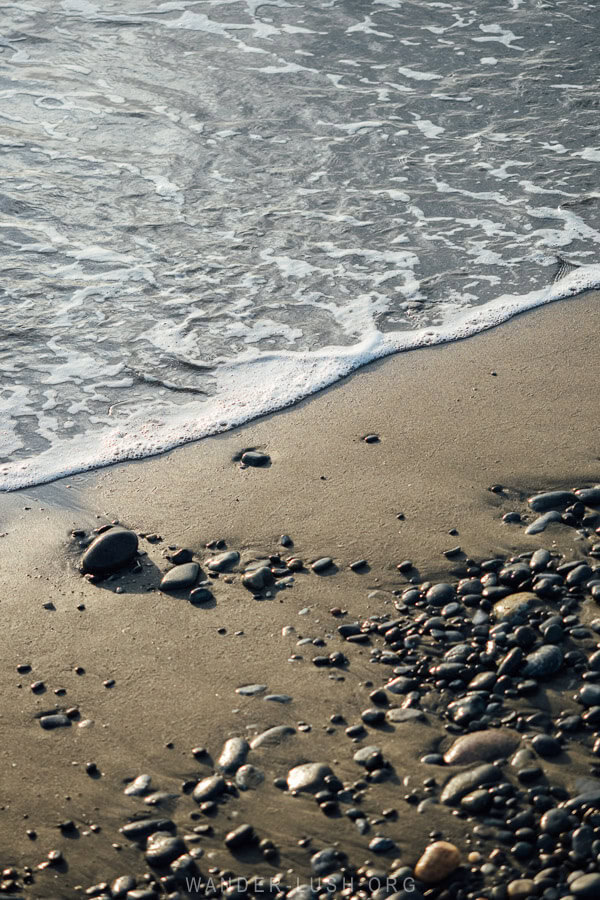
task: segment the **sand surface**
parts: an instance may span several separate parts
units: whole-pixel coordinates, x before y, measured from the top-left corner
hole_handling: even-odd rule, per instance
[[[403,354],[366,367],[344,382],[288,410],[153,459],[122,465],[0,498],[0,608],[2,613],[0,863],[36,866],[52,848],[64,850],[66,870],[39,872],[27,897],[81,896],[75,887],[145,868],[141,854],[120,838],[117,828],[145,805],[122,796],[123,779],[148,772],[157,788],[178,791],[183,780],[205,770],[191,755],[192,747],[204,744],[214,756],[228,735],[256,733],[271,725],[305,722],[313,727],[282,748],[261,752],[267,777],[259,802],[251,791],[215,823],[216,832],[250,820],[265,834],[278,832],[284,851],[277,869],[257,863],[252,871],[306,870],[307,851],[295,843],[308,832],[325,841],[332,824],[299,800],[282,795],[269,782],[297,760],[336,760],[340,773],[351,773],[354,746],[338,727],[333,735],[324,731],[334,713],[355,724],[366,705],[374,670],[364,649],[352,647],[350,669],[339,674],[310,665],[317,648],[295,645],[299,637],[326,637],[328,651],[343,649],[330,608],[348,609],[348,619],[393,611],[391,590],[407,584],[395,565],[408,557],[431,578],[452,570],[443,552],[457,545],[475,558],[543,546],[579,555],[577,531],[552,525],[542,536],[526,537],[523,526],[502,524],[502,516],[535,490],[599,482],[598,402],[600,295],[592,293],[520,316],[501,327],[459,343]],[[188,547],[207,560],[206,542],[222,538],[247,561],[280,551],[279,537],[287,532],[295,543],[290,553],[308,561],[331,555],[339,571],[329,577],[301,574],[292,587],[257,602],[239,583],[216,582],[214,608],[202,609],[156,591],[166,545]],[[149,553],[144,574],[91,585],[76,570],[79,551],[68,535],[73,527],[91,528],[115,519],[139,532],[161,534],[163,543],[142,545]],[[399,773],[410,775],[411,762],[439,740],[439,733],[418,724],[399,739],[393,728],[379,737]],[[33,716],[58,706],[77,706],[92,725],[44,732]],[[426,813],[406,833],[401,816],[394,828],[409,863],[440,819]],[[235,694],[235,688],[255,681],[294,698],[287,705]],[[266,469],[241,469],[233,457],[248,446],[266,450],[273,463]],[[364,840],[346,820],[335,825],[336,838],[366,857]],[[165,808],[181,823],[196,809],[188,796]],[[79,824],[79,838],[66,838],[55,826],[68,818]],[[347,565],[363,556],[370,569],[358,576]],[[391,803],[382,784],[374,790],[380,810]],[[86,762],[95,761],[103,776],[94,779],[84,772]],[[228,863],[222,850],[206,848],[218,865]],[[456,822],[444,811],[443,826],[451,836]],[[47,692],[35,695],[28,685],[39,678]],[[33,665],[30,675],[16,673],[21,662]],[[381,441],[367,445],[362,437],[377,432]],[[293,625],[297,635],[282,637],[281,628]],[[498,483],[507,488],[501,495],[489,491]],[[36,829],[37,841],[28,840],[26,829]],[[102,831],[85,833],[96,822]]]

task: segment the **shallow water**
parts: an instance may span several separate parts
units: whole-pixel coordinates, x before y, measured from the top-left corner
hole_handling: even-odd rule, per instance
[[[298,2],[104,0],[39,0],[4,5],[0,56],[1,242],[4,274],[0,296],[0,490],[29,485],[120,459],[143,456],[233,425],[307,395],[378,355],[475,333],[529,307],[600,284],[600,216],[598,116],[597,4],[578,1],[486,0],[471,4],[391,0]],[[583,266],[553,285],[558,253]]]

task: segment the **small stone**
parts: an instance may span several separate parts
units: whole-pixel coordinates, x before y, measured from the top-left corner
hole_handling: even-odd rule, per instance
[[[214,601],[214,596],[211,591],[206,588],[198,587],[191,591],[189,597],[189,602],[195,605],[200,605]]]
[[[39,721],[42,728],[46,730],[52,730],[61,727],[67,727],[71,725],[71,719],[65,714],[62,713],[58,714],[52,714],[41,717]]]
[[[270,568],[262,565],[260,568],[244,573],[242,580],[244,587],[253,592],[258,592],[262,590],[273,583],[274,579]]]
[[[285,740],[295,734],[296,730],[292,726],[286,725],[279,725],[268,729],[255,737],[250,743],[251,750],[256,750],[263,746],[276,746],[280,744]]]
[[[160,584],[160,590],[164,592],[175,592],[180,591],[192,586],[196,581],[198,577],[200,568],[197,562],[189,562],[176,566],[167,572],[163,577]]]
[[[416,878],[427,884],[435,884],[445,879],[457,869],[461,861],[460,852],[455,845],[445,841],[437,841],[427,847],[415,866],[414,871]]]
[[[182,839],[167,832],[159,832],[161,831],[150,834],[147,839],[145,856],[147,861],[153,866],[164,867],[186,852],[187,848]]]
[[[238,552],[234,551],[227,551],[212,558],[208,561],[207,566],[208,569],[213,572],[221,572],[226,571],[238,564],[240,557]]]
[[[197,785],[193,792],[193,796],[197,803],[201,803],[213,800],[221,796],[226,791],[226,783],[224,779],[221,775],[213,775],[202,779]]]
[[[150,835],[156,832],[175,831],[175,825],[172,820],[164,818],[137,820],[129,823],[121,827],[120,831],[124,836],[133,841],[139,841],[144,840]]]
[[[235,777],[236,786],[242,790],[250,790],[255,789],[263,782],[265,777],[263,772],[254,766],[249,764],[241,766],[237,771]]]
[[[327,764],[321,763],[306,763],[293,768],[288,772],[287,779],[287,783],[289,791],[299,792],[316,793],[327,788],[326,777],[334,774],[331,769]]]
[[[257,838],[253,827],[248,824],[242,824],[235,829],[227,833],[224,840],[225,845],[232,850],[236,850],[248,845],[256,842]]]
[[[388,709],[385,715],[386,720],[391,724],[401,724],[409,722],[421,721],[425,721],[425,716],[421,710],[414,708],[409,708],[393,707]]]
[[[82,557],[82,568],[84,572],[97,575],[105,575],[117,570],[125,565],[133,559],[138,548],[138,539],[135,533],[119,526],[109,528],[93,540]]]
[[[569,893],[582,900],[596,900],[600,894],[600,874],[596,873],[590,873],[578,877],[569,883]]]
[[[311,568],[316,574],[320,574],[328,570],[332,566],[333,562],[332,558],[328,557],[324,557],[315,561],[311,564]]]
[[[371,444],[376,443],[380,441],[379,435],[375,433],[371,433],[366,435],[365,435],[363,439],[365,443]]]
[[[436,607],[441,607],[449,603],[455,599],[455,590],[453,585],[445,583],[438,583],[429,588],[425,596],[426,603]]]
[[[528,898],[535,897],[538,892],[538,887],[534,880],[528,879],[515,879],[508,884],[507,889],[509,900],[528,900]]]
[[[226,741],[217,762],[217,768],[224,773],[233,774],[245,763],[250,747],[248,743],[245,739],[238,737],[233,737]]]
[[[556,673],[561,667],[563,663],[563,653],[560,648],[554,645],[544,645],[528,655],[525,659],[525,665],[523,669],[523,675],[527,678],[542,678]]]
[[[444,763],[451,765],[459,765],[479,761],[491,762],[494,760],[506,757],[514,751],[520,742],[520,737],[515,733],[507,730],[489,729],[470,733],[457,738],[444,756]]]
[[[245,696],[254,696],[258,694],[262,693],[267,690],[267,685],[259,684],[248,684],[240,687],[236,689],[236,693]]]
[[[538,494],[528,498],[528,503],[531,509],[537,512],[543,513],[549,510],[563,510],[578,501],[578,497],[574,493],[566,491],[552,491]]]
[[[525,533],[529,535],[537,534],[543,532],[550,524],[561,521],[561,514],[554,510],[545,513],[536,519],[525,529]]]
[[[250,450],[242,453],[241,461],[244,465],[254,467],[263,467],[268,465],[271,461],[269,455],[259,451]]]
[[[504,597],[494,604],[493,609],[493,613],[497,622],[524,620],[528,612],[535,607],[541,605],[541,600],[537,595],[531,592],[517,592]]]
[[[501,779],[502,773],[498,767],[490,764],[485,764],[460,773],[452,777],[445,786],[440,797],[441,802],[448,805],[453,805],[459,802],[462,797],[476,789],[481,787],[498,783]]]
[[[151,790],[151,775],[143,774],[136,777],[124,790],[124,794],[130,796],[143,796]]]

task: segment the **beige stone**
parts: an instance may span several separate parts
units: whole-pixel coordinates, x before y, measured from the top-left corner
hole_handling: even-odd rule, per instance
[[[461,861],[460,852],[456,846],[446,841],[438,841],[428,846],[416,864],[414,871],[416,878],[427,884],[435,884],[445,879],[457,869]]]

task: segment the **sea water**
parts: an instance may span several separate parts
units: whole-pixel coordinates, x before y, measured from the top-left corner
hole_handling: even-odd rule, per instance
[[[227,428],[305,397],[377,357],[393,352],[458,339],[504,321],[520,311],[600,285],[600,64],[597,50],[600,10],[596,0],[478,0],[470,2],[379,0],[17,0],[1,5],[0,64],[0,491],[27,486],[120,460],[149,455]],[[554,282],[559,256],[579,266]]]

